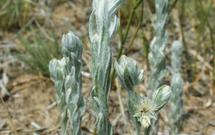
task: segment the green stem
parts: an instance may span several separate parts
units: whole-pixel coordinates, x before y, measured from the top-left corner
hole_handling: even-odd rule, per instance
[[[118,61],[122,53],[123,47],[124,49],[124,44],[128,34],[130,27],[132,19],[134,15],[134,10],[132,10],[132,12],[129,18],[129,21],[126,27],[126,30],[124,36],[122,36],[123,38],[122,39],[120,48],[119,48],[117,56],[116,61]],[[116,73],[115,69],[116,68],[114,68],[111,75],[111,81],[112,83],[115,76],[115,71]],[[120,26],[121,28],[121,25]]]
[[[96,135],[97,131],[96,125],[94,129],[93,135]]]
[[[192,81],[196,80],[195,79],[195,75],[197,66],[197,58],[200,46],[200,41],[199,40],[200,36],[198,36],[197,41],[198,43],[196,49],[196,53],[194,63],[194,67],[192,71]]]
[[[188,62],[191,72],[191,74],[193,69],[192,68],[190,55],[188,51],[188,49],[185,38],[182,24],[182,20],[184,16],[184,9],[185,11],[184,6],[184,0],[182,0],[181,5],[181,11],[179,13],[179,18],[180,28],[182,36],[182,41],[185,49],[186,55]]]
[[[142,13],[140,14],[138,19],[139,19],[139,22],[135,33],[132,39],[130,44],[129,45],[126,53],[126,56],[129,53],[131,46],[132,46],[135,39],[136,38],[141,25],[141,23],[143,19],[143,7],[144,7],[144,3],[142,2],[142,7],[141,7],[141,11],[140,12]],[[135,12],[137,16],[137,11],[139,13],[139,11],[136,10]],[[143,31],[142,31],[143,32]],[[144,34],[144,33],[143,34]]]
[[[122,31],[121,18],[121,14],[120,9],[118,9],[118,13],[120,21],[119,31],[120,43],[122,43],[123,39]]]
[[[211,42],[213,47],[213,72],[212,70],[213,74],[213,79],[212,86],[215,86],[215,42],[213,36],[213,30],[210,24],[210,22],[207,17],[207,23],[210,33]],[[209,14],[209,12],[213,4],[213,0],[211,0],[210,5],[208,12],[208,16]]]
[[[142,36],[144,49],[143,53],[146,60],[147,68],[148,71],[150,67],[148,59],[149,49],[149,44],[145,36],[144,31],[143,34],[143,38]]]
[[[144,50],[143,48],[143,54],[145,58],[147,67],[147,71],[148,70],[150,69],[149,61],[148,61],[149,47],[150,49],[148,41],[144,33],[144,29],[142,27],[142,36],[143,34],[142,38],[143,42],[143,46]],[[143,2],[142,5],[141,13],[142,11],[141,20],[143,19],[143,15],[144,9],[143,10],[144,4]]]
[[[140,5],[143,0],[140,0],[136,1],[132,8],[132,11],[129,17],[129,20],[126,27],[125,33],[126,34],[122,35],[122,28],[120,23],[119,32],[121,44],[120,48],[119,48],[117,56],[116,61],[118,61],[122,53],[122,51],[124,47],[125,42],[127,38],[128,34],[131,24],[132,20],[134,16],[135,11],[139,5]],[[113,70],[111,74],[111,83],[112,83],[115,76],[116,70],[115,72],[115,68],[113,68]]]
[[[151,126],[151,124],[148,128],[144,129],[144,135],[149,135],[150,134]]]
[[[170,14],[172,10],[176,5],[178,1],[179,0],[175,0],[171,6],[170,5],[169,14]]]
[[[14,130],[14,134],[17,135],[17,132],[12,120],[7,107],[6,106],[4,101],[2,97],[3,96],[0,97],[3,105],[6,111],[10,122],[13,130]]]
[[[207,21],[210,33],[211,42],[213,47],[213,84],[215,87],[215,42],[213,38],[213,31],[209,21],[208,22]]]

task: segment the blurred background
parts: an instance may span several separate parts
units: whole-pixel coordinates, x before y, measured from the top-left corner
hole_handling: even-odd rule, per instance
[[[88,107],[83,117],[82,128],[83,134],[93,134],[95,123],[94,111],[90,102],[90,95],[92,88],[92,80],[90,71],[91,45],[88,34],[89,17],[92,10],[92,0],[0,0],[0,97],[2,98],[0,108],[0,135],[13,134],[13,126],[19,134],[24,135],[39,134],[43,135],[50,134],[60,134],[60,118],[58,109],[56,103],[56,97],[54,85],[49,76],[48,63],[53,58],[62,59],[61,48],[61,36],[70,30],[74,31],[84,44],[84,49],[82,58],[83,66],[82,73],[83,77],[83,87],[82,92],[85,98],[88,102]],[[165,51],[166,52],[167,66],[170,65],[171,45],[174,40],[180,40],[183,44],[183,48],[181,74],[184,80],[183,95],[184,107],[183,122],[178,132],[182,134],[202,134],[206,135],[215,134],[215,102],[214,98],[215,86],[215,0],[171,0],[167,30],[169,35],[168,46]],[[140,68],[145,70],[145,76],[143,81],[135,91],[141,96],[146,95],[149,85],[149,81],[150,67],[148,63],[147,58],[149,51],[149,46],[154,34],[155,9],[154,0],[143,0],[143,3],[135,10],[123,51],[123,53],[137,61]],[[136,133],[128,114],[128,96],[125,90],[119,86],[117,78],[112,85],[109,101],[109,110],[110,120],[114,128],[115,134],[126,134],[128,135]],[[136,0],[126,0],[120,8],[118,14],[120,18],[121,22],[122,33],[124,33],[132,10],[132,6]],[[161,116],[159,133],[168,133],[169,122],[168,117],[168,105],[160,112]],[[118,31],[110,42],[113,62],[115,61],[120,44],[120,37]],[[166,79],[165,84],[170,84],[171,76]]]

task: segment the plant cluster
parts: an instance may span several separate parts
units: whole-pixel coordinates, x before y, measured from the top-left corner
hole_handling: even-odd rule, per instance
[[[83,49],[83,45],[81,41],[74,33],[70,31],[70,32],[63,36],[62,41],[62,50],[63,58],[60,60],[53,59],[50,63],[49,65],[49,69],[51,76],[52,81],[55,83],[56,93],[58,100],[58,107],[60,112],[62,135],[66,135],[67,133],[68,122],[70,122],[72,131],[74,135],[80,135],[81,133],[81,126],[82,116],[85,110],[87,105],[86,101],[81,93],[82,85],[81,73],[82,65],[81,58]]]
[[[140,84],[143,78],[144,74],[143,70],[142,70],[138,72],[138,70],[136,62],[134,62],[129,58],[123,55],[119,61],[115,63],[115,66],[118,77],[121,84],[126,90],[128,92],[129,96],[129,101],[128,103],[130,116],[135,127],[138,135],[140,134],[141,124],[146,130],[151,124],[151,119],[155,119],[156,121],[156,114],[166,103],[169,99],[170,97],[171,91],[169,86],[162,86],[155,91],[154,92],[152,96],[152,98],[146,96],[140,97],[135,93],[135,89],[136,85]]]
[[[111,53],[109,45],[112,37],[118,28],[119,24],[119,19],[117,13],[118,8],[125,0],[93,0],[93,10],[90,17],[89,26],[89,34],[92,45],[92,50],[91,69],[93,81],[93,87],[91,95],[91,102],[94,108],[97,120],[96,123],[96,128],[99,135],[113,135],[113,129],[108,116],[108,99],[110,91],[111,82],[110,78],[111,68]],[[58,104],[61,116],[61,125],[63,134],[65,134],[67,125],[69,119],[74,134],[81,134],[79,122],[74,125],[74,121],[80,121],[86,106],[86,102],[81,94],[81,78],[80,80],[81,72],[81,58],[82,48],[81,41],[70,31],[65,37],[64,35],[62,41],[63,47],[62,52],[64,57],[60,60],[52,60],[49,65],[49,69],[51,74],[51,77],[55,84],[58,100]],[[138,96],[135,92],[135,87],[142,82],[144,74],[143,70],[138,71],[137,64],[129,58],[123,55],[119,60],[115,62],[115,68],[121,85],[125,88],[129,95],[129,100],[128,104],[130,116],[138,134],[139,135],[141,130],[142,125],[146,130],[151,124],[151,119],[156,119],[156,113],[166,104],[170,97],[171,91],[169,86],[165,85],[158,88],[162,81],[158,80],[152,79],[155,86],[150,85],[153,90],[153,94],[149,96],[146,95],[142,97]],[[157,27],[156,36],[155,41],[156,45],[151,45],[151,49],[152,53],[149,59],[153,68],[152,73],[152,77],[157,76],[163,80],[166,76],[167,72],[164,65],[165,61],[164,51],[167,40],[167,35],[165,31],[167,20],[163,20],[163,16],[167,19],[166,9],[168,12],[167,2],[159,1],[157,4],[162,7],[157,11],[162,11],[166,7],[164,14],[160,13],[161,17],[158,16],[158,19],[164,21],[161,27]],[[139,1],[134,5],[138,6],[142,1]],[[157,51],[158,56],[155,56],[155,51]],[[78,132],[74,131],[76,126]],[[158,20],[157,24],[159,24]]]
[[[156,16],[155,23],[152,22],[154,30],[154,37],[149,46],[147,39],[142,31],[144,46],[144,56],[148,58],[147,65],[147,69],[150,65],[150,78],[148,94],[141,97],[135,92],[136,86],[140,84],[144,76],[144,70],[138,71],[136,62],[122,54],[129,32],[130,26],[135,24],[139,21],[136,32],[128,48],[127,53],[132,44],[140,28],[145,27],[143,17],[146,1],[140,0],[127,1],[126,8],[121,9],[122,16],[117,10],[125,0],[93,0],[93,10],[90,17],[89,26],[89,34],[92,45],[92,49],[91,70],[93,82],[93,87],[91,95],[91,102],[95,111],[97,121],[96,124],[96,131],[100,134],[113,134],[113,128],[109,120],[108,113],[108,99],[111,87],[116,73],[121,84],[128,93],[129,99],[128,106],[130,117],[139,135],[142,127],[145,129],[145,134],[157,134],[159,117],[158,112],[168,100],[170,96],[169,108],[170,134],[177,134],[182,121],[183,105],[182,97],[183,81],[182,77],[180,73],[181,62],[182,44],[178,41],[172,42],[171,71],[172,79],[170,83],[171,91],[169,86],[163,84],[169,73],[168,72],[166,66],[165,50],[168,43],[168,34],[166,30],[168,20],[168,16],[174,9],[173,8],[178,4],[180,30],[182,35],[182,40],[189,66],[188,75],[192,81],[197,80],[196,75],[198,68],[197,63],[199,54],[203,55],[205,60],[209,59],[208,63],[214,65],[211,69],[214,85],[215,83],[215,47],[214,34],[215,28],[214,23],[210,23],[215,20],[211,11],[214,11],[213,4],[213,0],[206,1],[206,0],[191,1],[181,0],[172,0],[170,6],[170,0],[153,0],[147,1],[147,5]],[[64,35],[62,41],[62,55],[55,34],[52,30],[52,40],[47,40],[35,31],[35,29],[31,29],[32,34],[25,39],[19,35],[21,41],[21,45],[25,48],[25,51],[16,49],[20,53],[14,53],[15,56],[31,67],[37,70],[42,74],[46,76],[50,75],[55,84],[61,118],[61,126],[63,134],[69,132],[68,128],[69,122],[71,127],[73,134],[81,134],[81,118],[86,108],[86,102],[81,93],[82,84],[81,79],[81,69],[82,67],[81,58],[83,46],[80,40],[73,32],[69,31],[68,34]],[[10,29],[13,27],[21,27],[25,25],[27,20],[29,19],[27,13],[32,6],[33,1],[23,0],[0,0],[0,27],[3,29]],[[191,13],[190,17],[195,18],[191,22],[195,35],[197,44],[195,54],[189,53],[186,41],[189,36],[184,34],[183,26],[185,21],[184,18],[186,13]],[[110,40],[119,28],[119,34],[120,46],[114,67],[111,74],[112,55],[110,49]],[[46,5],[54,5],[60,1],[46,1]],[[123,32],[122,28],[126,21],[128,22]],[[138,10],[139,5],[142,5],[142,10]],[[83,0],[83,4],[91,2]],[[63,53],[63,58],[60,60],[55,60],[62,57]],[[208,42],[202,42],[207,39]],[[212,45],[213,49],[209,49]]]

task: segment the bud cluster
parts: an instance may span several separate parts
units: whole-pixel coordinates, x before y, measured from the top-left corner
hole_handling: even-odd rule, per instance
[[[81,118],[85,110],[87,105],[86,101],[81,93],[82,85],[81,74],[82,64],[81,59],[83,47],[81,40],[72,32],[70,31],[65,35],[63,35],[62,42],[62,50],[63,58],[60,60],[56,60],[54,59],[50,61],[49,68],[51,78],[54,83],[55,83],[56,93],[58,100],[58,106],[60,113],[61,119],[61,123],[62,135],[67,134],[67,130],[68,122],[70,122],[72,131],[74,135],[80,135],[81,133],[81,122],[82,118]]]
[[[155,114],[166,104],[170,97],[171,91],[169,86],[165,86],[165,85],[159,88],[153,93],[152,98],[146,97],[147,96],[139,97],[135,92],[135,87],[139,84],[140,84],[143,79],[144,74],[143,70],[139,71],[136,62],[133,61],[129,58],[124,55],[123,55],[118,62],[115,62],[115,68],[120,82],[123,87],[125,88],[129,95],[129,100],[128,104],[129,108],[129,112],[133,123],[134,124],[137,131],[137,134],[140,134],[140,130],[141,124],[144,128],[148,128],[151,124],[151,119],[156,119]]]

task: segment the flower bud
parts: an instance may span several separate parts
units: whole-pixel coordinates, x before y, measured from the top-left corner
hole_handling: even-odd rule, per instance
[[[171,94],[171,90],[169,86],[165,85],[162,86],[156,90],[153,94],[152,99],[155,105],[156,106],[154,111],[157,112],[167,103],[169,99]]]
[[[119,80],[121,84],[127,91],[131,90],[133,91],[135,86],[139,84],[142,80],[144,75],[144,71],[142,70],[139,72],[138,73],[138,68],[136,62],[133,61],[129,58],[124,55],[123,54],[118,62],[115,62],[115,66],[116,72],[118,76]]]
[[[63,35],[62,42],[61,40],[63,46],[62,50],[64,57],[68,55],[70,56],[71,51],[72,52],[76,54],[78,59],[80,60],[81,58],[83,48],[82,41],[71,31],[70,31],[65,35]]]

